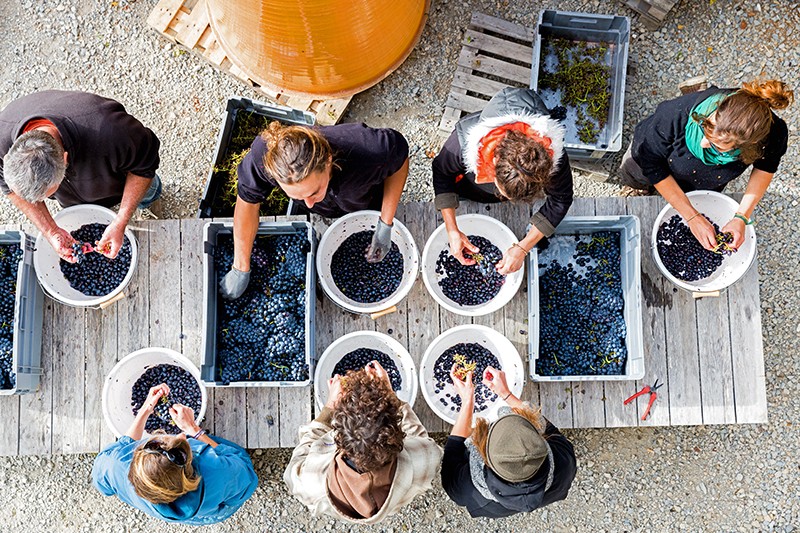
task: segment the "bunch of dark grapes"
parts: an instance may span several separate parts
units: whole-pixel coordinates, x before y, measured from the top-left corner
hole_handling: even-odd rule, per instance
[[[350,370],[358,370],[362,369],[369,363],[374,360],[378,362],[386,371],[389,377],[392,388],[395,392],[401,390],[402,382],[402,377],[395,363],[390,356],[378,350],[366,348],[359,348],[344,355],[336,364],[331,374],[331,377],[338,375],[343,376]]]
[[[625,345],[626,327],[624,316],[624,300],[621,277],[620,233],[611,231],[601,231],[587,236],[559,235],[550,239],[549,248],[539,252],[540,269],[539,284],[539,357],[536,362],[536,373],[545,376],[582,375],[618,375],[623,373],[627,357],[627,349]],[[576,242],[575,253],[566,265],[553,258],[549,250],[557,249],[563,244]]]
[[[477,254],[464,253],[465,257],[475,259],[477,264],[469,265],[463,265],[451,254],[448,247],[440,252],[436,265],[436,273],[439,278],[438,283],[444,294],[451,300],[460,305],[474,306],[488,302],[498,294],[505,281],[505,276],[498,273],[494,266],[502,259],[502,252],[488,240],[480,236],[470,235],[468,240],[480,249]]]
[[[176,426],[169,413],[169,408],[178,403],[191,408],[197,417],[202,404],[201,390],[194,376],[186,370],[176,365],[161,364],[147,369],[135,382],[132,389],[131,402],[134,417],[138,412],[147,398],[150,388],[164,383],[170,388],[169,396],[163,396],[153,412],[146,421],[145,429],[151,433],[157,430],[162,430],[170,434],[178,434],[182,431]]]
[[[61,271],[71,287],[88,296],[98,297],[107,295],[116,289],[122,283],[130,268],[132,256],[131,245],[128,238],[124,237],[123,244],[116,258],[112,259],[98,252],[83,253],[80,244],[85,243],[96,244],[102,237],[107,225],[96,223],[84,225],[71,232],[72,237],[78,241],[77,247],[73,246],[73,250],[76,263],[60,260]]]
[[[663,264],[672,275],[681,280],[691,282],[707,278],[717,270],[722,263],[725,255],[730,255],[734,250],[727,245],[733,243],[733,235],[729,233],[721,233],[720,228],[707,217],[703,215],[713,226],[716,233],[719,253],[707,250],[699,243],[692,233],[688,225],[684,223],[681,216],[676,214],[667,221],[661,224],[657,233],[657,251]]]
[[[396,243],[392,242],[391,249],[382,261],[375,263],[371,263],[366,260],[365,253],[371,243],[374,231],[366,230],[350,235],[344,240],[333,254],[330,267],[334,283],[345,296],[359,303],[372,303],[380,301],[389,297],[396,291],[402,281],[404,261]]]
[[[241,381],[303,381],[309,379],[309,369],[306,360],[305,334],[306,266],[310,244],[304,233],[273,236],[257,236],[251,256],[251,275],[247,290],[237,300],[227,301],[218,296],[217,331],[217,348],[218,378],[225,384]],[[217,282],[230,270],[233,262],[233,240],[231,235],[219,235],[214,254]]]
[[[22,257],[22,250],[18,244],[0,245],[0,389],[13,389],[16,385],[16,370],[13,366],[13,341],[18,268]]]
[[[501,371],[502,369],[496,356],[485,347],[477,343],[459,343],[443,352],[437,359],[434,365],[435,394],[444,408],[450,407],[451,411],[459,411],[461,406],[461,399],[458,394],[445,392],[446,386],[452,383],[450,372],[454,363],[458,364],[462,380],[466,377],[467,372],[472,371],[475,388],[475,401],[474,412],[481,412],[489,408],[489,403],[497,400],[497,395],[482,383],[482,379],[485,369],[490,366]]]

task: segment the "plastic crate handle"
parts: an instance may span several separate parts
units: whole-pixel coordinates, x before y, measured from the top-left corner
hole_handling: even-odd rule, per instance
[[[595,18],[585,18],[575,17],[568,20],[572,24],[593,24],[595,25],[600,23],[600,20]]]

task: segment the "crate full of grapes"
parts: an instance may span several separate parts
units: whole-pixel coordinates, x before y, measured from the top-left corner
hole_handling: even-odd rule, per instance
[[[38,389],[41,372],[41,353],[44,295],[37,281],[33,266],[33,240],[22,231],[12,230],[0,231],[0,315],[0,395],[13,395],[33,392]]]
[[[243,295],[234,300],[223,299],[219,291],[219,283],[233,264],[233,223],[209,222],[204,227],[204,253],[203,260],[204,282],[204,321],[201,378],[205,385],[219,387],[276,386],[305,386],[311,383],[314,368],[315,260],[316,236],[309,222],[304,221],[260,223],[251,254],[249,284]]]
[[[530,374],[533,381],[597,381],[641,379],[644,375],[644,363],[641,294],[641,239],[639,219],[635,215],[611,216],[566,217],[558,227],[555,234],[532,251],[528,260],[529,340]]]
[[[549,109],[562,119],[567,129],[566,150],[572,159],[597,159],[620,150],[622,145],[623,113],[630,28],[628,17],[547,10],[540,13],[534,41],[531,88],[538,92]]]

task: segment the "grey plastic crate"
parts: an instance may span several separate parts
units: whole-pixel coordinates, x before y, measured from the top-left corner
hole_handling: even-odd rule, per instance
[[[607,65],[611,67],[610,81],[612,98],[608,120],[594,145],[584,144],[578,139],[576,126],[576,112],[570,109],[565,123],[567,127],[566,148],[570,158],[579,159],[597,159],[620,150],[622,146],[623,114],[626,75],[630,34],[630,22],[628,17],[549,10],[545,10],[540,13],[534,41],[532,67],[531,88],[538,91],[538,78],[540,65],[542,61],[542,40],[552,37],[578,41],[607,43],[610,49],[605,58]],[[561,105],[560,94],[551,90],[544,90],[540,95],[549,109]]]
[[[197,218],[230,217],[233,213],[223,213],[217,208],[215,203],[224,183],[222,177],[214,173],[214,168],[221,163],[230,143],[234,125],[239,113],[253,113],[288,124],[309,125],[315,125],[315,116],[308,112],[268,103],[256,101],[242,97],[232,97],[228,101],[222,117],[222,126],[218,138],[214,156],[198,211]],[[288,210],[291,211],[291,203]]]
[[[13,345],[13,367],[16,373],[16,386],[11,389],[0,389],[0,395],[19,395],[37,391],[42,373],[41,362],[42,332],[44,295],[37,281],[33,266],[34,239],[22,231],[10,230],[0,232],[0,244],[19,244],[23,252],[17,275],[17,289],[15,297],[15,315]]]
[[[556,235],[588,234],[600,231],[620,231],[621,275],[624,303],[623,312],[627,330],[625,342],[628,354],[624,375],[580,376],[541,376],[536,373],[535,363],[539,355],[539,290],[538,257],[536,248],[529,254],[528,261],[529,348],[529,360],[530,376],[533,381],[616,381],[641,379],[645,374],[644,360],[641,291],[641,229],[638,217],[631,215],[611,216],[566,217],[556,228]]]
[[[233,233],[233,222],[210,222],[204,225],[204,249],[203,262],[204,282],[203,287],[204,317],[202,352],[201,378],[205,385],[215,387],[304,387],[313,383],[314,369],[316,362],[315,329],[316,287],[315,256],[317,242],[316,235],[310,223],[303,221],[292,222],[263,222],[259,224],[258,235],[281,235],[301,233],[307,237],[311,245],[306,258],[305,299],[305,350],[306,362],[309,367],[309,379],[302,381],[250,381],[232,382],[226,385],[219,378],[217,362],[217,304],[219,296],[214,259],[214,250],[219,235]]]

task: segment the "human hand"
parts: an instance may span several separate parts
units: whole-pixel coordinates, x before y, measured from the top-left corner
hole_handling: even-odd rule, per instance
[[[366,372],[372,375],[378,379],[384,381],[388,385],[390,390],[393,390],[391,386],[391,382],[387,372],[377,360],[372,360],[365,368]]]
[[[152,414],[162,397],[167,397],[171,389],[164,383],[162,383],[149,389],[148,395],[139,411],[140,413],[144,413],[148,415]]]
[[[100,240],[96,242],[95,250],[112,259],[116,258],[124,242],[124,233],[126,224],[115,219],[112,223],[107,226]]]
[[[487,367],[484,372],[481,382],[500,398],[506,398],[510,392],[506,379],[506,374],[501,370],[491,367]]]
[[[730,245],[732,248],[737,249],[743,244],[745,237],[746,224],[740,218],[732,218],[721,230],[722,233],[731,233],[733,236],[733,241]]]
[[[527,253],[518,244],[507,249],[502,258],[496,265],[496,270],[502,275],[507,275],[520,270],[524,264]]]
[[[220,282],[220,292],[223,298],[227,300],[234,300],[238,298],[243,294],[247,287],[249,282],[250,272],[243,272],[233,267],[229,271]]]
[[[701,214],[698,216],[694,216],[688,223],[690,230],[702,247],[708,250],[713,250],[717,245],[716,236],[716,232],[712,224]]]
[[[463,381],[456,373],[458,365],[454,364],[451,369],[450,374],[451,380],[456,392],[462,400],[462,403],[474,399],[474,395],[475,387],[473,381],[473,371],[468,371]]]
[[[179,403],[175,403],[169,408],[169,413],[176,426],[183,432],[192,436],[196,434],[201,430],[195,421],[194,411],[189,407]]]
[[[74,255],[72,247],[77,241],[65,230],[57,226],[45,235],[48,241],[60,258],[70,263],[75,263],[77,260]]]
[[[471,265],[476,264],[475,259],[464,257],[464,251],[472,253],[477,253],[480,251],[478,247],[471,243],[465,234],[456,228],[452,230],[448,230],[448,237],[451,254],[463,265]]]
[[[328,399],[325,406],[331,409],[335,408],[341,396],[342,390],[341,377],[338,373],[328,380]]]
[[[392,243],[391,239],[393,224],[387,224],[379,217],[377,225],[370,245],[365,254],[367,261],[371,263],[378,263],[384,259],[391,249]]]

